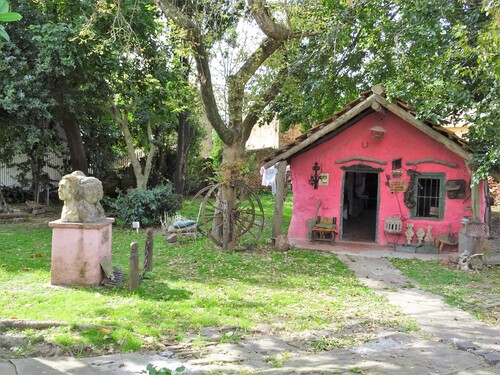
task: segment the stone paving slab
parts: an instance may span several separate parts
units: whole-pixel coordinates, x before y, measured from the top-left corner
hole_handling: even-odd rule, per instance
[[[240,345],[233,344],[222,346],[212,346],[212,352],[198,359],[189,359],[167,358],[155,353],[135,353],[78,359],[67,357],[16,359],[0,365],[0,375],[94,375],[105,374],[138,375],[148,364],[152,364],[157,368],[167,368],[173,371],[180,366],[185,366],[185,371],[181,374],[208,374],[212,373],[229,374],[347,374],[358,373],[388,375],[470,374],[475,375],[500,374],[500,367],[486,365],[482,358],[467,351],[459,350],[447,344],[421,339],[415,335],[395,334],[350,349],[334,350],[318,353],[303,351],[293,352],[286,340],[280,341],[277,336],[249,337]],[[270,353],[288,353],[282,364],[277,365],[267,360]],[[271,346],[273,351],[268,351]]]
[[[277,372],[272,371],[268,373],[306,373],[310,374],[323,373],[348,374],[359,373],[369,374],[402,375],[455,374],[461,372],[469,374],[487,374],[490,369],[484,367],[480,360],[467,353],[457,356],[455,351],[446,345],[427,341],[418,341],[412,343],[411,347],[389,348],[373,352],[366,352],[362,355],[358,352],[351,350],[336,350],[293,359]],[[498,372],[489,372],[493,374]]]
[[[14,359],[9,362],[7,367],[5,363],[0,368],[0,375],[87,375],[110,374],[130,375],[141,374],[141,371],[146,370],[147,364],[152,364],[159,368],[168,368],[174,370],[178,367],[182,366],[182,362],[178,359],[167,359],[155,353],[130,353],[78,359],[70,357],[36,358]]]
[[[15,367],[12,363],[8,362],[4,362],[6,363],[0,363],[0,374],[3,375],[18,375],[18,374]]]

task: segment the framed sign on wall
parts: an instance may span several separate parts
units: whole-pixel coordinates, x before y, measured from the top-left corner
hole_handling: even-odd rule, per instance
[[[329,186],[329,173],[321,173],[319,176],[319,185],[322,186]]]
[[[406,181],[402,180],[393,180],[389,182],[390,190],[392,193],[397,192],[405,192],[406,190]]]

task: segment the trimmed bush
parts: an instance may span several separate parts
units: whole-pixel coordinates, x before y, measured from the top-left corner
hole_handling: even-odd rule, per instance
[[[160,218],[163,218],[164,213],[172,214],[181,208],[181,197],[173,192],[172,184],[158,186],[151,190],[141,189],[136,189],[126,194],[120,193],[113,205],[117,217],[123,226],[130,226],[133,221],[140,221],[141,227],[160,226]]]

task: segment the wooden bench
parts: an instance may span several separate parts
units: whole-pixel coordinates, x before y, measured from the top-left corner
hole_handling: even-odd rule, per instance
[[[320,241],[327,241],[334,245],[337,232],[336,217],[331,217],[317,216],[316,221],[312,229],[311,234],[311,238],[313,242]]]

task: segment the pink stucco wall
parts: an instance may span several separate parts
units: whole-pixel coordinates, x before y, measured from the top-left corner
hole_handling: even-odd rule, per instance
[[[318,215],[341,218],[343,170],[340,168],[361,163],[361,161],[353,161],[336,165],[335,160],[356,156],[369,157],[387,161],[386,165],[369,162],[362,163],[383,170],[379,175],[379,206],[376,243],[387,244],[384,234],[384,220],[391,216],[403,217],[404,232],[406,222],[415,222],[414,230],[431,225],[434,236],[448,232],[450,223],[452,232],[457,233],[461,226],[461,218],[471,212],[466,210],[466,206],[471,206],[470,191],[467,185],[466,199],[446,199],[444,216],[443,220],[427,219],[410,219],[410,210],[405,206],[403,193],[391,193],[389,187],[385,185],[387,174],[391,174],[392,160],[402,158],[402,169],[411,169],[415,167],[406,165],[407,161],[428,158],[434,158],[458,164],[458,169],[432,163],[419,164],[415,169],[419,172],[434,172],[444,173],[446,179],[464,179],[468,185],[470,176],[463,159],[400,118],[388,112],[382,122],[379,113],[370,114],[351,127],[324,143],[292,159],[291,166],[293,185],[293,213],[288,235],[292,238],[306,238],[307,219],[313,218],[317,202],[321,200]],[[329,173],[329,186],[319,186],[316,191],[308,182],[312,173],[312,167],[315,161],[322,165],[322,173]],[[370,128],[376,125],[382,125],[386,130],[384,137],[378,140],[372,138]],[[401,179],[409,181],[405,170]],[[482,196],[482,210],[484,210],[484,200]],[[402,235],[399,242],[405,242]]]

